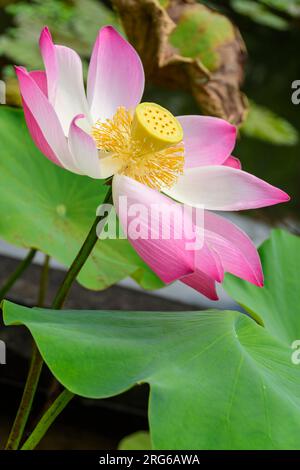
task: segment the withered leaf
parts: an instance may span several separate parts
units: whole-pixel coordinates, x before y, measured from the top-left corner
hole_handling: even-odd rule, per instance
[[[199,3],[194,0],[112,0],[119,14],[128,37],[141,56],[147,77],[152,82],[174,88],[186,89],[192,92],[203,113],[224,118],[237,125],[242,123],[246,114],[247,102],[240,89],[243,79],[243,71],[246,54],[245,46],[238,30],[226,17]]]

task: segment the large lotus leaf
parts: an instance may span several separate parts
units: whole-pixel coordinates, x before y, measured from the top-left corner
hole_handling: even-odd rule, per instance
[[[10,63],[21,64],[32,69],[44,68],[38,45],[39,34],[46,24],[52,32],[55,43],[68,46],[76,50],[84,60],[85,68],[90,56],[99,28],[107,24],[118,26],[115,14],[101,2],[94,0],[72,0],[72,2],[66,2],[62,0],[35,0],[31,2],[25,1],[16,2],[5,7],[5,12],[13,16],[15,21],[2,33],[0,39],[0,54],[10,58]],[[3,0],[0,4],[3,9]]]
[[[253,315],[260,318],[269,332],[275,337],[289,345],[290,345],[296,340],[300,340],[300,238],[285,231],[281,230],[274,230],[270,238],[262,244],[259,250],[264,272],[265,284],[263,288],[256,287],[231,275],[226,275],[224,287],[230,295],[248,311]]]
[[[85,397],[100,398],[119,394],[135,384],[146,382],[150,384],[149,417],[153,448],[159,449],[299,449],[300,415],[300,381],[299,366],[292,364],[290,347],[274,337],[265,329],[243,314],[232,311],[220,312],[216,311],[172,313],[156,312],[102,311],[56,311],[44,309],[30,309],[6,301],[3,306],[4,320],[7,325],[22,323],[29,328],[48,366],[59,381],[70,390]]]
[[[48,161],[33,144],[25,125],[22,111],[0,106],[0,209],[1,213],[0,224],[0,236],[8,242],[20,246],[37,248],[67,266],[73,261],[96,215],[96,209],[102,201],[107,189],[100,181],[73,174],[62,169]],[[77,278],[84,286],[94,289],[103,289],[130,275],[145,288],[157,288],[162,286],[161,282],[150,270],[138,256],[126,240],[101,240],[97,244],[90,257]]]

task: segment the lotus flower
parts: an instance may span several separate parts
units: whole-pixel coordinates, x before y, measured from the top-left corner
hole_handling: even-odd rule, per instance
[[[176,217],[184,217],[183,204],[198,208],[204,207],[204,242],[202,248],[197,250],[187,250],[185,237],[164,239],[158,235],[159,220],[155,230],[141,214],[140,223],[148,232],[148,239],[129,239],[135,249],[144,260],[166,284],[179,279],[211,299],[217,299],[215,283],[221,282],[226,271],[259,286],[263,286],[263,275],[258,254],[250,239],[238,227],[211,211],[234,211],[268,206],[289,200],[287,194],[241,169],[239,160],[231,156],[236,140],[236,128],[222,119],[195,115],[175,117],[167,110],[155,103],[140,103],[144,88],[144,73],[141,61],[135,49],[111,27],[107,26],[100,30],[93,50],[88,72],[87,91],[85,95],[81,61],[76,52],[69,48],[54,44],[48,29],[44,28],[40,37],[40,47],[46,71],[28,71],[22,67],[16,67],[23,103],[26,121],[33,140],[44,155],[54,163],[72,172],[95,178],[103,179],[112,177],[113,199],[122,226],[126,226],[129,216],[119,205],[120,196],[127,196],[129,206],[137,202],[150,207],[153,203],[173,209]],[[174,218],[169,224],[174,228]]]

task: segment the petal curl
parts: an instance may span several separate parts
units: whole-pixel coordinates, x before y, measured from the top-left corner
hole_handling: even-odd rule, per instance
[[[242,169],[242,165],[240,160],[237,158],[233,156],[230,156],[224,161],[223,165],[226,166],[227,166],[241,170]]]
[[[193,274],[187,276],[181,279],[181,283],[182,282],[205,296],[211,300],[218,300],[218,294],[217,296],[215,281],[208,276],[204,273],[197,269]]]

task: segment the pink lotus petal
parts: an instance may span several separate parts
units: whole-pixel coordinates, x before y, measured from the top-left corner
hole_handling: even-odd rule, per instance
[[[32,77],[24,68],[20,67],[15,68],[19,82],[21,94],[23,100],[25,117],[28,127],[34,141],[38,147],[50,160],[59,165],[76,173],[80,173],[75,165],[68,148],[67,141],[63,133],[60,123],[52,106],[43,92]]]
[[[85,118],[85,115],[78,115],[72,121],[69,132],[69,147],[76,163],[76,164],[83,174],[90,176],[92,178],[101,179],[108,178],[118,171],[120,164],[116,159],[106,154],[102,155],[97,149],[94,140],[91,135],[85,132],[80,125]]]
[[[47,79],[45,71],[35,70],[37,71],[33,71],[29,72],[29,74],[33,79],[47,98],[48,95],[47,84]]]
[[[85,114],[90,123],[89,128],[92,124],[90,118],[84,87],[81,59],[75,51],[67,47],[53,44],[49,29],[44,29],[41,34],[40,41],[41,52],[43,57],[47,76],[49,100],[53,106],[58,116],[66,136],[68,133],[70,124],[74,117],[79,114]]]
[[[144,73],[141,61],[135,49],[111,26],[107,26],[101,29],[96,40],[91,58],[88,75],[87,94],[93,120],[111,118],[114,114],[118,106],[123,106],[127,109],[134,109],[140,101],[144,90]]]
[[[122,226],[125,233],[128,233],[128,238],[133,247],[141,257],[164,282],[169,283],[186,275],[194,272],[194,252],[186,249],[186,243],[190,243],[194,240],[185,238],[184,234],[178,228],[175,222],[184,217],[183,208],[158,192],[128,177],[119,175],[115,175],[113,179],[113,200]],[[170,210],[174,216],[169,218],[170,222],[166,226],[170,227],[170,239],[163,239],[162,232],[162,219],[168,220],[168,215],[170,215]],[[134,220],[140,232],[146,239],[135,239],[132,232]],[[128,212],[122,203],[121,196],[127,196],[127,207],[132,211],[138,211],[134,214],[128,215]],[[153,211],[152,224],[150,222],[151,209]],[[157,212],[153,209],[157,208]]]
[[[39,43],[41,54],[43,58],[47,76],[48,96],[51,103],[55,102],[56,91],[58,78],[58,67],[55,49],[49,29],[46,26],[42,31],[40,37]]]
[[[227,158],[223,164],[225,166],[227,166],[241,170],[242,168],[242,167],[241,163],[239,159],[233,156],[231,156]]]
[[[215,281],[208,276],[204,273],[197,269],[193,274],[187,276],[181,279],[181,283],[182,282],[205,296],[211,300],[218,300],[218,296],[216,290]]]
[[[226,121],[215,117],[199,116],[180,116],[178,119],[183,127],[184,135],[185,157],[185,167],[190,168],[209,165],[221,165],[230,155],[235,145],[236,139],[236,128]]]
[[[45,139],[37,123],[29,109],[23,99],[23,109],[26,122],[32,138],[35,144],[42,153],[51,161],[59,166],[63,166],[62,165],[49,145]],[[33,71],[29,73],[46,97],[47,95],[47,82],[46,75],[44,71]]]
[[[83,119],[86,117],[83,115],[77,115],[72,121],[70,127],[69,133],[69,137],[68,141],[70,150],[78,167],[82,173],[87,175],[93,178],[101,178],[100,171],[100,165],[98,155],[98,151],[96,147],[95,142],[91,135],[87,134],[84,130],[77,125],[77,120]]]
[[[206,239],[205,234],[205,229],[204,231],[204,237],[203,244],[202,248],[195,250],[195,259],[194,263],[196,272],[198,270],[205,274],[212,279],[218,282],[222,282],[224,277],[224,269],[217,251],[210,245]]]
[[[35,144],[40,151],[51,161],[57,165],[62,167],[63,166],[56,156],[52,149],[47,142],[41,130],[29,109],[23,99],[23,109],[26,122],[31,136]]]
[[[259,286],[263,286],[263,274],[260,259],[256,249],[253,243],[247,235],[239,228],[226,219],[206,210],[204,216],[205,238],[206,242],[218,253],[224,270],[233,274],[247,281]]]
[[[285,192],[246,172],[226,166],[204,166],[206,167],[191,168],[185,171],[184,175],[180,176],[176,184],[171,189],[163,191],[168,195],[180,202],[195,207],[203,207],[210,210],[233,211],[258,208],[272,205],[288,201],[289,197]]]
[[[195,272],[199,272],[206,275],[213,281],[222,282],[224,277],[224,269],[217,251],[210,245],[206,239],[205,234],[205,221],[204,217],[205,213],[202,209],[195,209],[194,207],[193,212],[190,212],[193,221],[194,233],[196,233],[196,239],[197,245],[194,245],[194,251],[195,255],[194,262]],[[195,211],[201,211],[196,218],[194,221],[196,215]],[[196,223],[199,224],[198,229]]]

